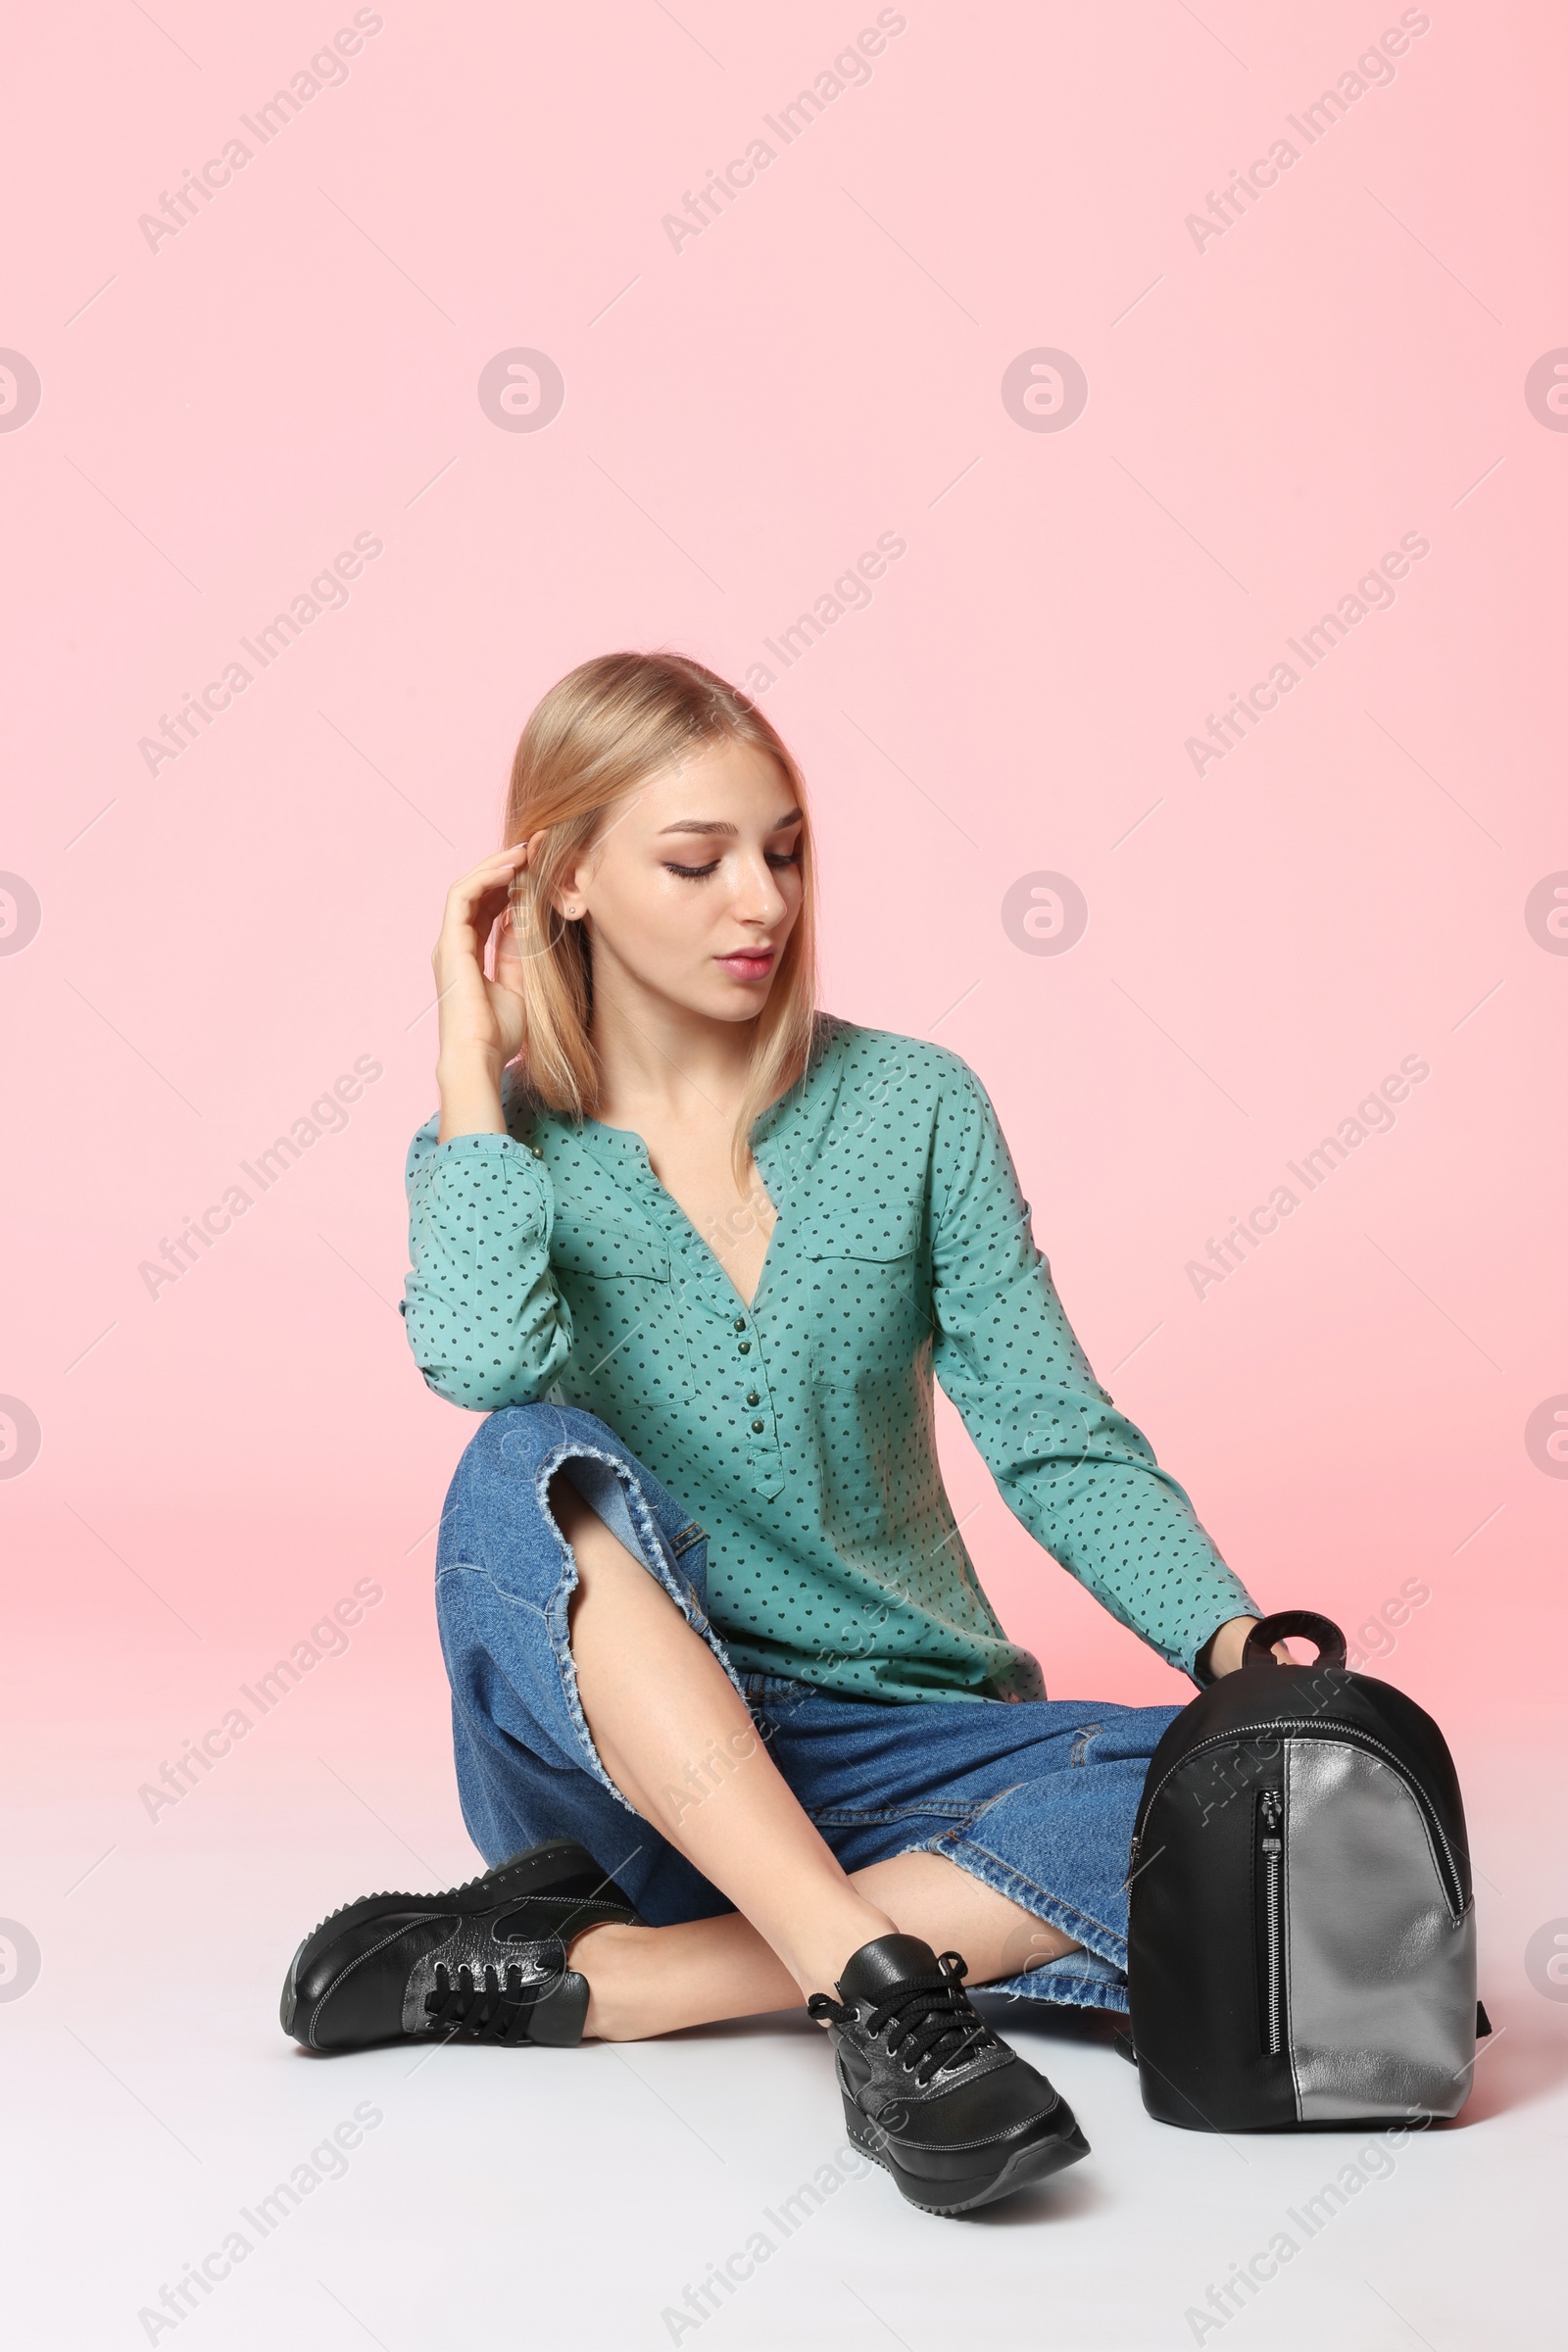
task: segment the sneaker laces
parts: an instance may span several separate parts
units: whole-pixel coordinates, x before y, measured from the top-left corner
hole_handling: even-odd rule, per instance
[[[504,1985],[494,1965],[483,1968],[483,1985],[476,1984],[472,1967],[460,1966],[455,1983],[445,1964],[436,1965],[436,1988],[424,1996],[423,2007],[435,2030],[447,2029],[483,2041],[504,2042],[514,2037],[531,2017],[539,1991],[536,1983],[525,1989],[520,1969],[515,1963],[508,1967]]]
[[[950,2069],[989,2048],[1003,2046],[997,2036],[973,2009],[962,1983],[966,1962],[954,1950],[939,1955],[937,1974],[905,1979],[865,2018],[863,2030],[873,2039],[886,2032],[886,2046],[924,2088],[936,2073]],[[857,2006],[818,1992],[808,1997],[808,2012],[813,2019],[847,2026],[857,2021]]]

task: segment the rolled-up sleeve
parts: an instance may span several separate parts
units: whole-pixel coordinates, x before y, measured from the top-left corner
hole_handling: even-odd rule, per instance
[[[1197,1653],[1224,1621],[1245,1614],[1261,1614],[1201,1525],[1184,1489],[1157,1461],[1151,1444],[1098,1382],[1061,1306],[1046,1256],[1037,1249],[1010,1154],[985,1089],[967,1066],[955,1059],[941,1093],[932,1144],[930,1238],[936,1377],[959,1413],[1011,1513],[1102,1604],[1173,1665],[1193,1676]]]
[[[571,1351],[571,1314],[552,1276],[549,1249],[555,1207],[549,1172],[530,1147],[511,1135],[472,1134],[438,1143],[438,1119],[432,1118],[413,1140],[407,1165],[411,1263],[401,1307],[414,1356],[427,1384],[446,1400],[478,1412],[538,1400],[554,1382]]]

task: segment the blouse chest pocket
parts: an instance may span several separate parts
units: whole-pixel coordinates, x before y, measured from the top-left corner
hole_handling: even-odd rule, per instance
[[[906,1378],[916,1354],[931,1333],[929,1278],[917,1225],[894,1211],[881,1218],[856,1210],[840,1214],[818,1211],[803,1220],[797,1233],[813,1374],[828,1386],[853,1385],[891,1377]]]
[[[573,1278],[588,1278],[595,1286],[615,1285],[634,1292],[650,1282],[670,1283],[670,1254],[667,1242],[652,1228],[629,1220],[557,1213],[550,1244],[551,1267]]]

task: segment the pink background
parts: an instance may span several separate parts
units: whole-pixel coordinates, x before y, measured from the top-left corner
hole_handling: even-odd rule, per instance
[[[14,25],[6,209],[31,225],[12,259],[0,337],[39,370],[38,413],[0,443],[12,742],[2,864],[38,894],[39,935],[0,965],[10,1051],[3,1389],[38,1416],[42,1451],[0,1494],[19,1614],[8,1712],[44,1830],[25,1911],[37,1927],[102,1847],[117,1871],[267,1835],[342,1853],[365,1815],[463,1870],[428,1584],[443,1485],[475,1422],[423,1390],[393,1310],[405,1267],[402,1152],[434,1100],[428,954],[446,882],[496,840],[510,749],[538,694],[593,652],[671,644],[737,676],[884,531],[908,552],[765,696],[808,774],[825,871],[825,1004],[856,1020],[937,1037],[974,1064],[998,1102],[1065,1301],[1094,1363],[1259,1596],[1364,1624],[1412,1578],[1427,1589],[1385,1667],[1450,1727],[1467,1776],[1548,1729],[1559,1670],[1564,1484],[1526,1451],[1528,1417],[1568,1386],[1560,1205],[1562,957],[1526,928],[1527,895],[1567,862],[1553,614],[1568,442],[1525,402],[1526,371],[1566,338],[1550,12],[1436,8],[1396,68],[1310,147],[1285,122],[1354,66],[1396,7],[925,8],[790,147],[762,127],[877,15],[858,6],[385,9],[350,69],[264,147],[239,125],[353,18],[347,7],[211,12],[167,0],[157,10],[63,4]],[[1093,1606],[1009,1519],[949,1414],[951,1486],[987,1585],[1060,1694],[1181,1699],[1189,1688]],[[366,1575],[386,1598],[201,1790],[152,1825],[135,1791]],[[1197,775],[1184,744],[1409,532],[1431,551],[1243,744]],[[1410,1054],[1431,1075],[1248,1262],[1199,1299],[1185,1267]],[[350,1116],[155,1300],[137,1269],[362,1055],[382,1068]],[[384,552],[197,741],[151,774],[137,745],[363,532]],[[565,378],[563,411],[540,432],[499,430],[476,397],[481,368],[514,346],[546,352]],[[1062,956],[1021,953],[1001,918],[1006,892],[1038,870],[1068,874],[1088,899],[1088,931]],[[1008,365],[1042,346],[1080,363],[1089,404],[1065,431],[1022,430],[1000,394]],[[727,213],[674,250],[662,218],[760,133],[780,152]],[[1246,217],[1199,248],[1185,219],[1283,134],[1300,157]],[[137,220],[239,130],[252,160],[156,252]],[[1550,1898],[1521,1890],[1518,1942]]]

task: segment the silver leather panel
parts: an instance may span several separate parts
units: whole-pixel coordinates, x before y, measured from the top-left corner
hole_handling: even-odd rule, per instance
[[[1315,1738],[1286,1742],[1285,1922],[1289,2040],[1299,2120],[1307,2123],[1425,2112],[1444,2117],[1455,2115],[1468,2095],[1474,2059],[1475,1954],[1473,1902],[1459,1921],[1452,1917],[1424,1816],[1402,1779],[1377,1758],[1350,1745]]]
[[[510,1987],[514,1994],[540,2002],[561,1987],[566,1975],[564,1944],[556,1936],[528,1941],[507,1941],[493,1935],[494,1913],[459,1919],[449,1939],[423,1956],[411,1969],[405,1987],[402,2021],[406,2034],[437,2032],[423,2008],[425,1995],[438,1990],[436,1969],[445,1969],[450,1984],[458,1984],[461,1970],[470,1969],[475,1986],[484,1987],[487,1969],[495,1971],[501,1989],[508,1990],[511,1971],[518,1971]]]

